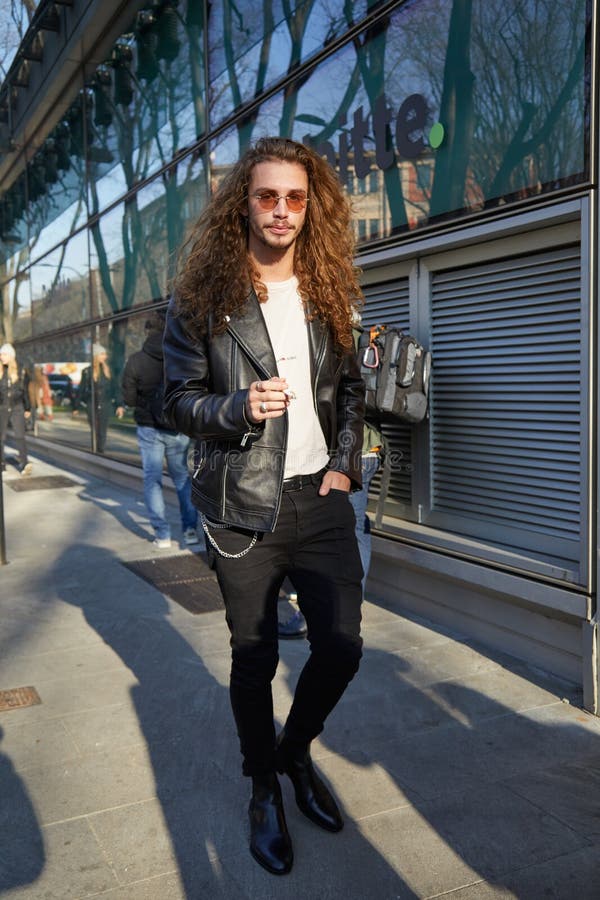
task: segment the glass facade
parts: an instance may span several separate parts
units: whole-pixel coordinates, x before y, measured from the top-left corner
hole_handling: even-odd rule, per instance
[[[393,242],[419,230],[440,228],[467,215],[491,216],[509,204],[525,205],[589,182],[590,3],[585,0],[407,0],[394,4],[360,0],[197,2],[190,0],[141,6],[99,67],[83,63],[69,107],[36,150],[28,149],[25,167],[0,195],[0,282],[4,339],[16,342],[23,362],[53,379],[54,414],[38,418],[39,433],[88,449],[138,459],[131,417],[115,418],[124,360],[142,344],[144,314],[153,303],[165,303],[178,249],[219,180],[250,142],[267,133],[288,136],[312,145],[327,157],[353,201],[356,234],[362,250],[379,241]],[[105,347],[108,416],[96,422],[93,345]],[[80,395],[82,377],[88,396]]]

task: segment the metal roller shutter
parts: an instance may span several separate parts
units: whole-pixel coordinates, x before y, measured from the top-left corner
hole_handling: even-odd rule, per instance
[[[583,446],[582,405],[583,390],[581,357],[582,337],[580,254],[578,245],[465,267],[431,273],[431,346],[434,362],[430,423],[431,497],[430,524],[501,543],[515,550],[531,550],[555,559],[578,560],[585,507],[581,474]]]

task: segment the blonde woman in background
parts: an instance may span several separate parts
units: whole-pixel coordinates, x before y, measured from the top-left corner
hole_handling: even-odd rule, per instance
[[[4,443],[9,424],[12,426],[14,442],[17,448],[18,456],[18,471],[25,476],[31,474],[32,466],[27,457],[27,448],[25,434],[25,423],[31,414],[31,408],[26,374],[18,367],[15,350],[12,344],[6,343],[0,347],[0,455],[2,459],[2,467],[4,471]]]
[[[85,405],[90,426],[95,422],[96,451],[104,454],[109,418],[114,408],[117,418],[122,418],[125,409],[117,402],[118,385],[114,381],[108,361],[108,354],[104,346],[96,342],[92,348],[92,366],[88,366],[82,371],[81,380],[77,397],[77,406],[73,413],[77,415],[79,403]],[[94,415],[92,415],[92,404],[94,409]]]

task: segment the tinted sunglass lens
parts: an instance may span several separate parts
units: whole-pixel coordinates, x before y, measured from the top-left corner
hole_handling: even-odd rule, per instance
[[[306,203],[305,198],[294,196],[289,196],[281,197],[274,194],[259,194],[255,196],[261,209],[267,211],[273,211],[277,205],[280,199],[284,199],[289,210],[296,213],[301,211],[305,207]]]
[[[259,205],[263,210],[268,211],[272,211],[278,203],[278,198],[275,196],[266,194],[268,195],[260,195],[257,197]]]

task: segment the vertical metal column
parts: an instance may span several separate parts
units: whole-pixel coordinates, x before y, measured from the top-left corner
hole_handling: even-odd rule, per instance
[[[1,470],[0,473],[0,565],[7,565],[6,550],[4,515],[3,486],[3,475]],[[0,470],[2,469],[4,464],[3,445],[0,445]]]

